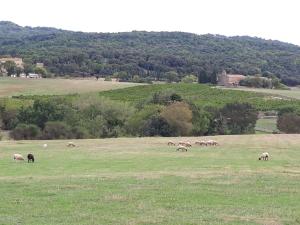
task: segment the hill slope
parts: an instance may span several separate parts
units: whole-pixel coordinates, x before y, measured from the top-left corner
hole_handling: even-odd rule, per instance
[[[300,79],[300,47],[298,46],[281,42],[248,37],[228,37],[217,35],[199,35],[177,32],[138,32],[116,33],[88,33],[65,31],[52,28],[40,28],[22,27],[10,22],[0,22],[0,55],[7,55],[20,56],[31,62],[44,62],[49,70],[57,74],[75,74],[79,72],[109,75],[119,71],[125,71],[132,75],[137,74],[143,77],[152,77],[161,78],[165,72],[174,70],[181,74],[193,73],[197,75],[204,70],[208,75],[215,70],[225,69],[231,72],[246,74],[271,73],[286,79]]]
[[[220,107],[228,103],[237,102],[247,102],[252,104],[259,110],[263,111],[274,110],[278,110],[284,107],[300,108],[300,101],[296,99],[284,97],[278,97],[278,94],[266,93],[250,92],[238,90],[221,89],[200,84],[164,84],[156,85],[138,86],[114,90],[100,92],[99,95],[114,100],[125,102],[130,102],[135,104],[144,102],[151,97],[155,92],[168,91],[174,92],[180,95],[185,99],[199,106],[213,106]]]

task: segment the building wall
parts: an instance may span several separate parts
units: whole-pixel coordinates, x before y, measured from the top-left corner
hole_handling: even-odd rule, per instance
[[[226,71],[223,71],[222,73],[218,75],[218,85],[225,86],[234,86],[238,85],[240,81],[246,78],[244,75],[232,74],[227,74]]]
[[[8,61],[12,61],[16,63],[17,67],[23,68],[24,65],[23,62],[22,58],[14,58],[10,57],[6,57],[4,58],[0,58],[0,62],[3,63],[7,62]]]

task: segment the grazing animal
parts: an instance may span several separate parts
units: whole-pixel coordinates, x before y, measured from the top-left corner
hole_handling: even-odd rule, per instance
[[[264,154],[263,152],[259,158],[259,160],[265,160],[265,161],[269,159],[269,153],[268,152],[264,152]]]
[[[47,148],[49,146],[47,144],[43,144],[43,148]]]
[[[28,163],[32,162],[33,164],[35,160],[35,159],[33,154],[31,153],[30,152],[27,156]]]
[[[76,145],[72,142],[68,142],[67,147],[76,147]]]
[[[185,146],[188,147],[192,147],[191,143],[189,142],[185,142]]]
[[[17,161],[24,161],[24,157],[20,154],[14,154],[13,157],[14,160]]]
[[[205,141],[200,141],[199,144],[201,146],[207,146],[207,142]]]
[[[181,144],[181,146],[185,145],[185,142],[183,141],[181,141],[177,144],[180,146]]]
[[[187,147],[181,145],[180,144],[176,150],[177,151],[181,150],[182,151],[186,151],[186,153],[188,149],[187,148]]]
[[[214,140],[212,140],[212,144],[213,146],[217,146],[218,144],[218,142]]]
[[[213,145],[213,140],[209,140],[205,143],[209,146]]]
[[[192,147],[191,143],[190,142],[180,141],[178,145],[179,146]]]
[[[168,146],[175,146],[176,145],[173,141],[169,141],[168,144]]]

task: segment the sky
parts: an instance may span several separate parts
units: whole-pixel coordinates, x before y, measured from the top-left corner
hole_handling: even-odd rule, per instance
[[[10,21],[18,24],[22,26],[42,26],[53,27],[75,31],[94,32],[119,32],[136,30],[151,31],[179,31],[200,34],[219,34],[228,36],[245,35],[253,36],[268,39],[278,40],[300,45],[300,31],[299,27],[300,21],[300,0],[146,0],[30,0],[0,0],[0,20]]]

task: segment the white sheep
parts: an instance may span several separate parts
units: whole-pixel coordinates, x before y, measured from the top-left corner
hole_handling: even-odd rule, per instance
[[[192,147],[191,143],[189,142],[185,142],[185,146],[188,147]]]
[[[20,154],[14,154],[13,157],[14,160],[17,161],[24,161],[24,157]]]
[[[181,150],[182,151],[186,151],[187,153],[187,148],[185,146],[181,145],[180,144],[176,150],[178,151]]]
[[[184,141],[180,141],[178,145],[180,146],[191,147],[192,147],[191,143],[189,142]]]
[[[269,159],[269,153],[268,152],[264,152],[264,154],[263,152],[259,158],[259,160],[265,160],[265,161]]]
[[[47,143],[43,144],[43,148],[47,148],[49,146],[46,144]]]

